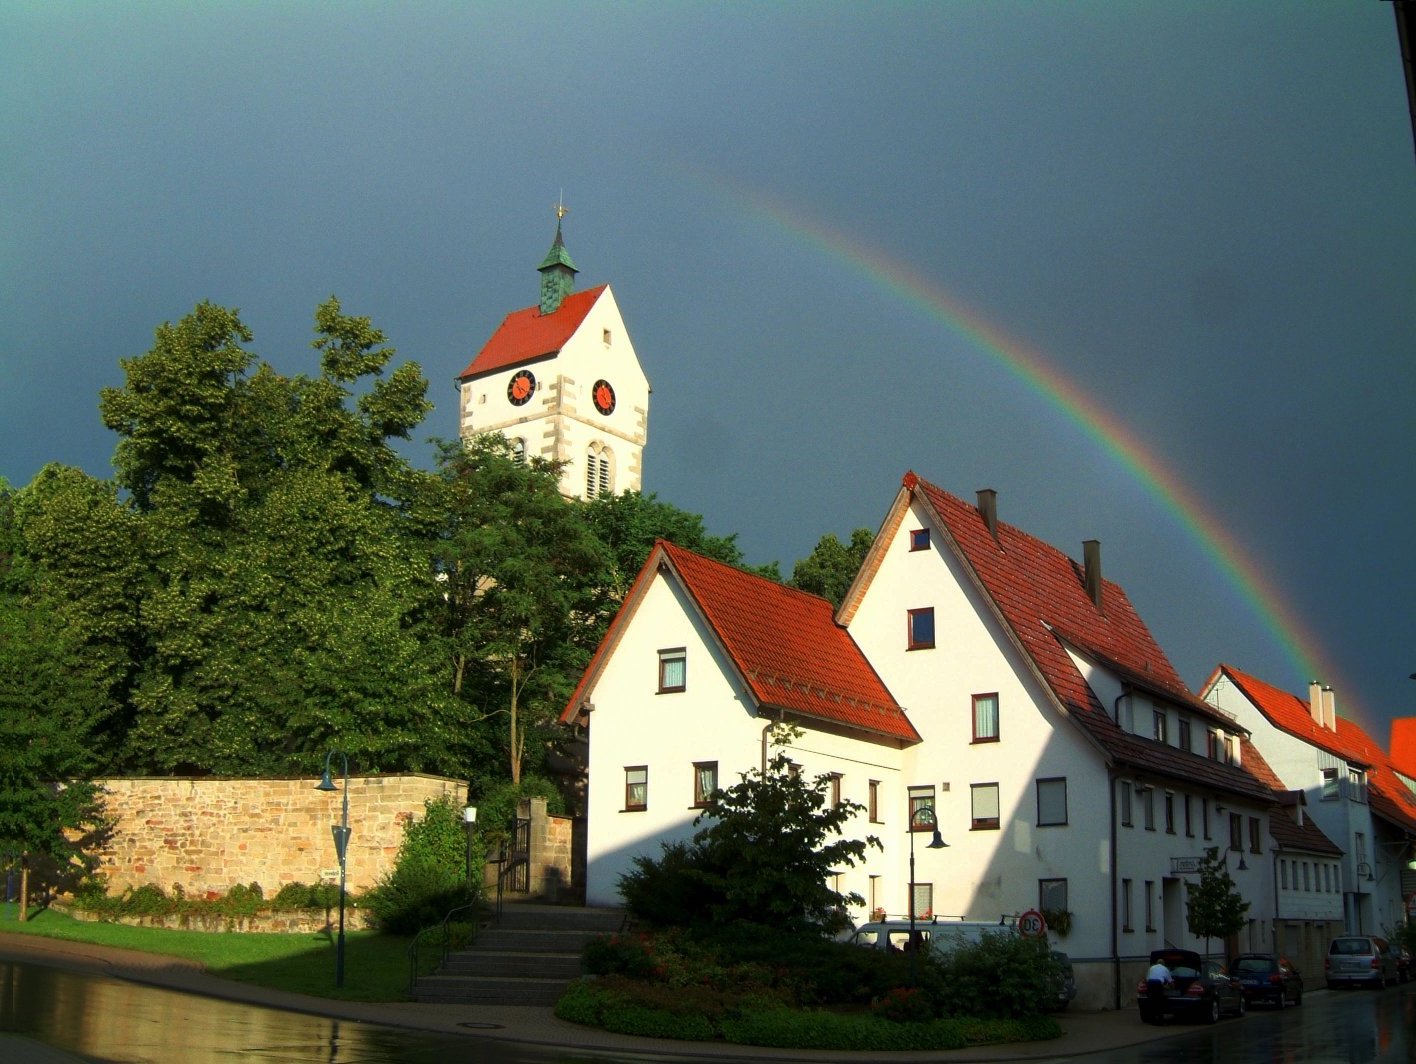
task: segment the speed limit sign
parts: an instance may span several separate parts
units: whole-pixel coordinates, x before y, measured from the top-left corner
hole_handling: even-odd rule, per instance
[[[1046,921],[1042,914],[1035,910],[1029,910],[1018,918],[1017,927],[1020,934],[1027,937],[1043,937],[1047,931]]]

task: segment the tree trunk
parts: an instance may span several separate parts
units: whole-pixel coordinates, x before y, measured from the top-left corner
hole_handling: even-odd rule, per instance
[[[20,891],[18,921],[27,922],[27,912],[29,881],[29,864],[27,854],[21,854],[21,868]]]

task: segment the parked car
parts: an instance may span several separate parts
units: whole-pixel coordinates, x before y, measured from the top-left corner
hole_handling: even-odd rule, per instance
[[[1281,1010],[1289,1004],[1302,1005],[1303,983],[1301,975],[1287,959],[1273,954],[1248,953],[1235,956],[1229,964],[1230,976],[1240,984],[1245,997],[1250,1004],[1261,1003],[1272,1004]]]
[[[1346,935],[1332,938],[1325,961],[1326,981],[1330,988],[1346,985],[1370,986],[1381,988],[1398,981],[1397,957],[1386,940],[1376,936],[1358,935]]]
[[[1077,987],[1073,967],[1069,956],[1064,951],[1052,950],[1050,954],[1058,969],[1060,980],[1057,1001],[1055,1008],[1060,1011],[1066,1009],[1077,993]]]
[[[1144,976],[1139,982],[1137,988],[1138,1011],[1143,1022],[1160,1024],[1170,1017],[1214,1023],[1225,1013],[1243,1017],[1248,1007],[1240,984],[1231,977],[1222,962],[1204,959],[1195,951],[1169,948],[1151,951],[1150,965],[1163,962],[1170,971],[1172,981],[1159,1000],[1151,1000]]]

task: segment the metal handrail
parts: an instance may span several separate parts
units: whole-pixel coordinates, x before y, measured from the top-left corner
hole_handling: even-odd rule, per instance
[[[458,913],[476,908],[482,903],[480,898],[450,910],[439,924],[423,928],[415,934],[408,948],[409,966],[409,998],[415,997],[418,974],[418,962],[421,942],[424,936],[431,932],[442,931],[440,966],[446,964],[450,950],[450,922],[452,917]],[[473,939],[476,934],[476,924],[473,920]]]

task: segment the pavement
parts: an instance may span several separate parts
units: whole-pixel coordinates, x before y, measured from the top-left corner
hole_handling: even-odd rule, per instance
[[[867,1054],[844,1051],[800,1051],[625,1036],[561,1021],[549,1007],[528,1006],[349,1002],[275,990],[213,976],[195,961],[29,935],[0,933],[0,958],[84,972],[261,1007],[444,1035],[512,1042],[532,1046],[578,1050],[612,1057],[653,1053],[718,1060],[757,1061],[861,1061]],[[1146,1026],[1133,1008],[1100,1012],[1068,1011],[1057,1016],[1064,1032],[1060,1039],[936,1052],[870,1053],[869,1060],[974,1062],[981,1061],[1056,1060],[1119,1049],[1184,1033],[1188,1028]]]

